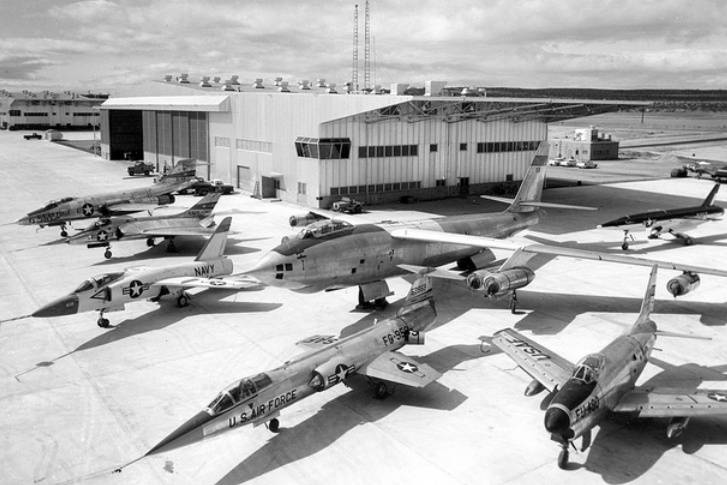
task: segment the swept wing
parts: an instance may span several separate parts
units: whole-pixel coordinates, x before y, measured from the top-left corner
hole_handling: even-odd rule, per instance
[[[507,328],[494,334],[492,343],[503,351],[527,373],[550,391],[559,386],[569,379],[574,368],[574,364],[535,342],[525,337],[515,330]]]
[[[183,289],[198,288],[219,289],[243,291],[255,291],[262,290],[264,287],[260,282],[253,278],[242,275],[241,276],[227,277],[202,278],[198,277],[180,277],[166,278],[158,281],[149,286],[153,288],[167,287],[169,289]]]
[[[373,378],[380,379],[413,387],[424,387],[441,376],[441,374],[428,365],[417,362],[416,360],[403,354],[393,351],[387,351],[376,358],[372,361],[358,369],[356,372]]]
[[[727,271],[718,269],[679,263],[654,260],[644,258],[579,249],[539,244],[531,244],[521,241],[468,235],[417,229],[397,229],[390,234],[395,238],[414,240],[450,243],[468,246],[511,250],[515,251],[519,249],[524,253],[541,254],[591,260],[595,260],[651,267],[655,265],[662,269],[692,272],[727,277]]]
[[[727,414],[727,391],[721,390],[709,390],[701,389],[691,392],[673,392],[673,389],[661,391],[657,389],[650,390],[638,388],[625,394],[612,411],[617,412],[635,412],[640,417],[685,417]]]

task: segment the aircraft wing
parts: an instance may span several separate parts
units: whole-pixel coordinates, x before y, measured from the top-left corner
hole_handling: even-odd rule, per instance
[[[412,358],[397,352],[391,351],[387,351],[357,370],[356,372],[373,378],[380,379],[413,387],[423,387],[442,376],[439,372],[435,370],[427,364],[421,364]]]
[[[535,342],[525,337],[513,329],[508,328],[497,332],[493,335],[492,343],[503,351],[527,373],[550,391],[559,386],[569,379],[575,366],[570,362]]]
[[[121,201],[119,202],[104,204],[103,206],[109,214],[114,215],[123,214],[146,211],[155,209],[159,207],[159,204]]]
[[[653,390],[639,389],[638,388],[625,394],[613,410],[615,412],[635,412],[640,417],[683,417],[727,414],[727,390],[710,390],[700,389],[690,392],[674,392],[670,389],[662,392],[657,389]]]
[[[155,288],[163,287],[188,289],[191,288],[200,288],[219,289],[243,291],[258,291],[263,289],[264,285],[254,278],[241,275],[242,276],[205,278],[201,277],[180,277],[166,278],[153,283],[150,287]]]
[[[515,251],[519,249],[524,253],[542,254],[580,259],[594,260],[651,267],[655,265],[662,269],[692,272],[727,277],[727,270],[697,266],[679,263],[654,260],[632,256],[541,244],[529,244],[523,240],[507,239],[499,239],[495,238],[417,229],[399,229],[390,233],[394,238],[459,244],[467,246],[511,250]]]
[[[200,225],[196,227],[190,226],[169,226],[152,228],[152,227],[140,229],[137,234],[142,236],[151,237],[180,236],[207,236],[213,233],[215,228],[205,228]]]
[[[331,344],[337,341],[339,339],[334,335],[315,335],[302,340],[295,343],[295,345],[300,347],[306,350],[316,350]]]

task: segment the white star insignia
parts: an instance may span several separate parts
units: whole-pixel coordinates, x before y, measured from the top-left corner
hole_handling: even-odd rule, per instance
[[[397,365],[397,367],[403,372],[408,373],[412,373],[416,371],[417,371],[417,367],[414,365],[408,362],[403,362]]]

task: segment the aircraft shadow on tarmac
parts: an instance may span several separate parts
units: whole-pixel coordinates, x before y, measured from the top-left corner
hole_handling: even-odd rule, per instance
[[[211,299],[220,299],[238,292],[232,291],[218,290],[214,292],[206,292],[196,295],[187,308],[178,308],[173,301],[163,299],[159,307],[152,311],[131,319],[119,323],[104,331],[95,337],[72,350],[51,360],[38,362],[35,366],[16,375],[16,379],[38,368],[52,366],[59,360],[75,353],[109,344],[122,339],[147,332],[161,329],[173,324],[188,316],[193,315],[212,313],[218,314],[227,313],[255,313],[268,312],[278,308],[283,305],[279,303],[251,302],[247,301],[232,302],[228,301],[218,301],[210,302]],[[89,314],[89,325],[93,325],[93,315]]]
[[[727,416],[694,417],[679,438],[667,439],[666,432],[667,419],[630,419],[624,416],[615,416],[604,421],[594,440],[584,465],[573,464],[573,468],[583,468],[600,475],[606,483],[621,484],[636,480],[647,472],[665,453],[679,445],[685,454],[694,454],[706,445],[727,445]],[[651,357],[649,361],[664,369],[642,385],[648,387],[666,387],[693,391],[704,381],[727,381],[727,365],[717,366],[702,366],[692,363],[675,366]]]
[[[680,240],[669,235],[659,238],[660,243],[655,244],[648,240],[644,234],[643,239],[638,239],[638,234],[636,241],[629,241],[629,249],[625,251],[621,249],[622,240],[617,238],[613,241],[590,243],[582,243],[575,241],[554,241],[532,234],[528,234],[525,238],[541,244],[549,245],[553,245],[599,252],[611,254],[617,254],[630,256],[635,255],[649,255],[660,251],[673,249],[686,246]],[[705,245],[721,247],[727,247],[727,233],[724,233],[694,238],[697,245]],[[635,250],[635,246],[642,246]]]
[[[455,389],[449,389],[436,381],[422,389],[413,389],[403,386],[396,386],[394,393],[382,401],[373,397],[371,386],[363,376],[355,375],[345,382],[352,390],[324,404],[314,415],[291,428],[281,427],[279,433],[273,436],[259,449],[240,463],[216,483],[220,485],[232,485],[252,480],[278,468],[313,455],[330,446],[346,433],[357,426],[378,421],[403,406],[421,407],[444,411],[452,411],[468,398]],[[423,356],[415,356],[420,361],[430,365],[440,372],[445,373],[464,362],[493,354],[481,351],[481,344],[449,346]]]

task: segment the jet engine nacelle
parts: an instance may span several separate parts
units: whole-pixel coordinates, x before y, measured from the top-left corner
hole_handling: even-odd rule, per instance
[[[675,438],[681,435],[688,423],[690,418],[688,417],[676,417],[671,419],[667,427],[666,434],[669,439]]]
[[[425,345],[425,333],[421,332],[413,331],[409,331],[406,335],[405,342],[409,345]]]
[[[158,196],[157,200],[157,204],[160,205],[164,205],[171,204],[175,202],[175,198],[173,194],[166,194]]]
[[[537,394],[543,391],[546,388],[537,380],[532,380],[525,390],[524,395],[529,397]]]
[[[312,372],[308,385],[317,391],[321,391],[333,386],[346,377],[351,368],[347,365],[339,361],[333,360],[320,365]]]
[[[301,226],[305,226],[309,224],[325,218],[322,216],[313,212],[309,212],[304,214],[291,215],[289,219],[289,223],[291,227]]]
[[[534,279],[535,275],[531,269],[526,267],[518,267],[505,270],[493,272],[485,270],[473,272],[468,276],[466,281],[469,288],[473,290],[485,293],[486,296],[491,297],[500,296],[508,293],[509,291],[518,289],[527,285]]]
[[[684,272],[683,274],[672,279],[667,282],[667,289],[675,298],[686,294],[700,286],[700,278],[698,274],[691,272]]]

